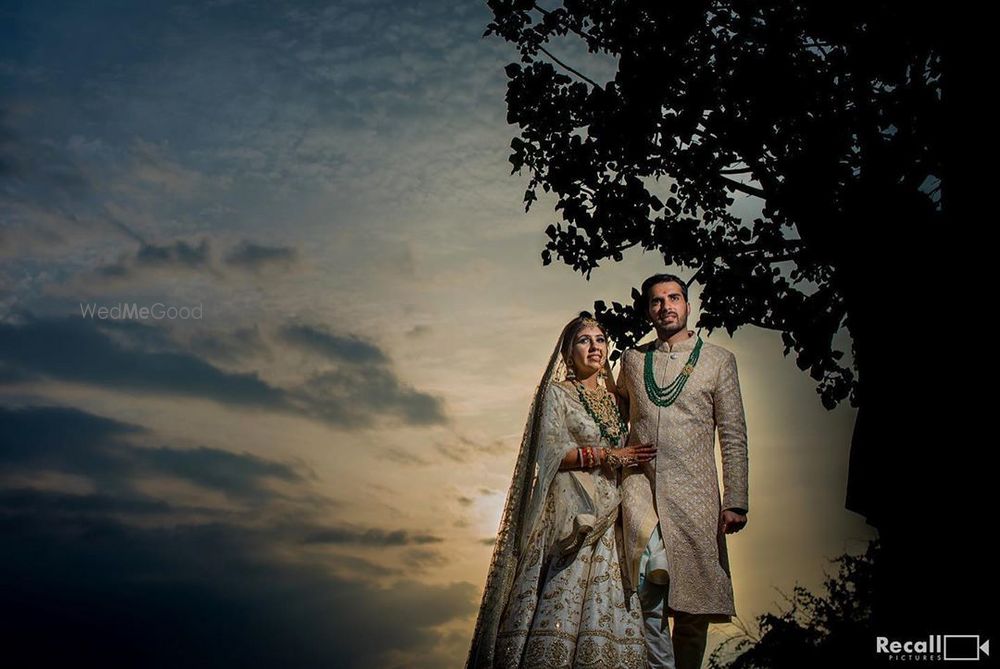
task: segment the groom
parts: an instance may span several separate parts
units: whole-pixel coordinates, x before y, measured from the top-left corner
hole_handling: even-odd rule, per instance
[[[748,521],[748,466],[745,418],[734,355],[724,348],[704,341],[686,326],[690,312],[685,281],[671,274],[657,274],[645,280],[637,307],[644,308],[657,333],[657,340],[624,352],[617,385],[630,419],[629,445],[654,444],[658,452],[654,462],[624,470],[622,485],[622,511],[627,575],[642,603],[647,651],[650,668],[700,669],[704,655],[709,622],[729,622],[735,613],[725,534],[739,531]],[[721,449],[723,493],[720,497],[714,450],[716,429]],[[672,639],[666,620],[668,614],[674,617]]]

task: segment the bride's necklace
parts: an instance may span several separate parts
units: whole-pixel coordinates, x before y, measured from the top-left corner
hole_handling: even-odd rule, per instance
[[[626,429],[625,423],[619,411],[616,403],[610,392],[602,388],[592,390],[585,388],[581,382],[574,381],[578,394],[581,403],[599,428],[601,436],[614,447],[618,446],[620,440]]]
[[[670,407],[679,396],[698,361],[703,342],[699,334],[695,345],[684,367],[672,383],[664,387],[660,387],[655,381],[654,374],[653,353],[655,346],[648,349],[645,354],[644,367],[644,380],[648,398],[655,405],[662,407]]]

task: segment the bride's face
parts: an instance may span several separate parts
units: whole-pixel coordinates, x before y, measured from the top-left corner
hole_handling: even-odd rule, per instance
[[[605,335],[597,326],[586,326],[576,334],[571,351],[577,378],[585,378],[600,371],[606,361],[608,347]]]

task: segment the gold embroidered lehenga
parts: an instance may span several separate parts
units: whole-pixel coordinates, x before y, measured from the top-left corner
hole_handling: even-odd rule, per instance
[[[578,446],[613,446],[601,436],[599,427],[584,407],[573,384],[561,380],[566,373],[559,354],[560,340],[534,398],[507,500],[466,669],[590,668],[595,669],[643,669],[646,663],[641,611],[636,593],[622,582],[622,556],[617,529],[620,499],[615,469],[603,468],[557,470],[566,452]]]

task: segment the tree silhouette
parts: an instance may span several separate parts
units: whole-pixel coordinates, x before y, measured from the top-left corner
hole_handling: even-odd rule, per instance
[[[766,613],[757,617],[757,634],[745,628],[715,648],[709,658],[709,669],[835,669],[856,665],[859,657],[872,648],[874,641],[871,618],[874,565],[879,549],[877,540],[872,540],[862,555],[844,554],[832,561],[838,566],[837,574],[824,580],[825,593],[817,596],[798,584],[790,597],[786,597],[788,608],[780,613]]]
[[[938,633],[945,624],[981,625],[986,603],[969,595],[987,561],[975,538],[982,497],[968,477],[979,465],[974,443],[957,439],[965,399],[955,383],[956,370],[968,364],[962,342],[948,327],[953,290],[935,266],[966,256],[956,206],[955,155],[942,133],[951,111],[955,66],[939,15],[904,3],[879,1],[824,3],[778,0],[661,2],[656,0],[569,0],[546,7],[524,0],[488,0],[493,17],[485,32],[515,44],[521,59],[506,66],[508,121],[520,129],[511,142],[513,172],[527,172],[526,209],[536,201],[539,188],[553,196],[560,219],[548,227],[543,263],[560,260],[586,277],[603,261],[621,261],[629,248],[659,253],[665,264],[685,268],[702,287],[699,326],[733,331],[747,324],[780,331],[786,351],[816,382],[821,401],[829,409],[846,399],[859,409],[852,441],[846,505],[879,529],[882,546],[872,615],[883,633]],[[627,298],[594,306],[621,349],[645,335],[650,328]],[[613,78],[600,82],[585,71],[583,50],[617,64]],[[948,572],[950,587],[921,590],[922,609],[913,607],[914,585]],[[843,328],[851,335],[851,361],[844,360],[832,341]],[[737,196],[760,211],[748,221],[733,212]],[[947,541],[926,535],[947,528]]]
[[[524,199],[530,207],[539,186],[556,194],[563,221],[547,228],[550,240],[541,256],[547,265],[554,256],[587,275],[605,259],[622,260],[624,250],[637,246],[662,253],[665,263],[694,268],[703,286],[700,325],[731,331],[745,323],[782,331],[787,349],[795,349],[799,366],[817,379],[825,406],[831,407],[857,389],[857,378],[831,348],[831,337],[845,325],[852,331],[864,328],[852,298],[862,277],[848,271],[858,258],[858,239],[892,245],[900,231],[892,221],[871,220],[872,194],[906,212],[906,225],[923,230],[940,223],[941,148],[939,144],[941,64],[934,23],[875,3],[859,3],[846,12],[842,4],[774,2],[571,2],[550,11],[521,1],[489,3],[496,17],[488,30],[518,44],[522,63],[507,66],[509,121],[521,126],[511,157],[515,170],[528,169],[532,177]],[[552,37],[569,33],[582,38],[590,50],[614,55],[620,64],[615,79],[601,86],[551,55],[544,44]],[[731,213],[735,192],[762,201],[762,215],[748,223]],[[619,330],[625,345],[646,332]],[[620,306],[612,312],[631,320],[631,309]],[[886,34],[907,35],[894,41],[885,49]]]

